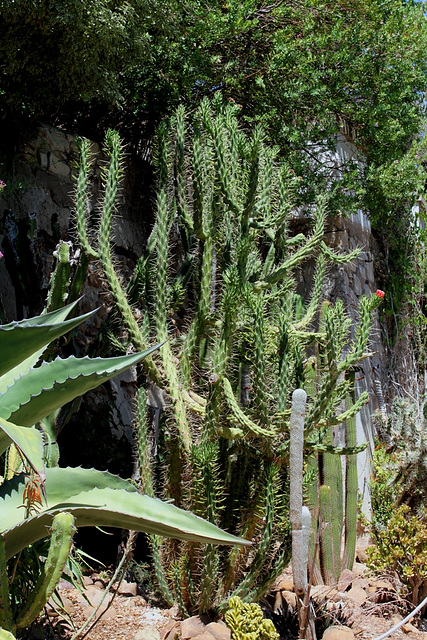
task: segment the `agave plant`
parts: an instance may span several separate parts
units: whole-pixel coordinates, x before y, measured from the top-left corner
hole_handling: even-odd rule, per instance
[[[40,612],[55,588],[67,559],[76,526],[108,525],[193,541],[229,544],[250,544],[222,531],[213,525],[172,505],[140,494],[132,484],[116,476],[93,469],[63,468],[51,464],[59,458],[51,453],[55,446],[49,429],[49,417],[64,404],[141,361],[155,350],[156,346],[131,355],[113,358],[57,358],[52,361],[40,361],[48,343],[75,327],[92,314],[67,319],[76,306],[76,301],[66,307],[29,319],[0,326],[0,454],[6,454],[5,476],[0,488],[0,636],[8,639],[19,628],[27,626]],[[25,547],[46,536],[48,530],[51,538],[50,551],[42,573],[29,600],[19,612],[13,611],[10,603],[7,561]]]

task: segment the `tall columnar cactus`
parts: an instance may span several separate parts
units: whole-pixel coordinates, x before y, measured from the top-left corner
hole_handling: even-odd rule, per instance
[[[137,432],[143,470],[142,483],[156,494],[203,513],[210,521],[255,542],[256,548],[250,555],[244,548],[227,551],[211,547],[202,550],[190,544],[153,543],[154,564],[166,598],[174,591],[181,606],[188,611],[224,608],[228,596],[234,592],[247,602],[259,598],[290,559],[288,496],[289,423],[292,390],[309,385],[305,434],[305,449],[315,450],[321,446],[333,451],[334,444],[325,444],[324,436],[329,427],[341,421],[340,407],[351,386],[344,373],[365,356],[372,304],[362,300],[360,328],[352,340],[349,326],[341,302],[323,309],[327,317],[319,327],[322,281],[328,261],[347,262],[357,257],[357,251],[345,256],[332,252],[323,241],[327,202],[322,197],[307,218],[307,234],[290,235],[288,224],[292,209],[292,192],[299,183],[293,172],[277,160],[277,151],[265,145],[260,127],[247,136],[238,126],[237,107],[218,98],[203,102],[189,123],[181,107],[168,128],[164,125],[159,134],[156,157],[158,176],[155,225],[126,292],[114,267],[108,234],[120,163],[120,142],[115,134],[109,134],[107,151],[111,158],[101,210],[100,234],[97,248],[89,246],[83,203],[76,207],[81,244],[88,257],[100,256],[106,279],[131,340],[140,348],[154,340],[167,340],[156,359],[143,362],[148,377],[165,392],[167,400],[155,438],[158,454],[151,462],[151,482],[147,477],[147,453],[142,450],[152,427],[139,409]],[[312,293],[303,304],[296,304],[294,271],[310,258],[316,262]],[[78,189],[84,194],[88,160],[84,156]],[[364,395],[345,414],[351,419],[366,400]],[[133,313],[138,306],[139,325]],[[144,406],[139,389],[138,406]],[[314,366],[310,353],[317,353]]]
[[[356,401],[352,401],[352,391],[354,387],[354,374],[348,365],[355,362],[366,351],[369,335],[369,318],[380,302],[380,297],[373,295],[369,300],[361,298],[361,319],[353,345],[340,360],[336,350],[337,335],[342,345],[349,325],[343,314],[342,304],[337,303],[334,308],[327,304],[322,305],[320,328],[325,330],[326,348],[324,353],[318,352],[316,361],[313,365],[311,385],[315,384],[315,380],[326,361],[329,365],[329,373],[320,387],[322,395],[331,384],[335,384],[343,411],[330,420],[328,426],[320,424],[320,429],[306,438],[306,444],[312,452],[307,461],[307,496],[313,519],[311,543],[311,554],[315,554],[315,548],[318,539],[319,552],[313,571],[312,579],[314,583],[336,584],[343,569],[352,567],[355,559],[358,492],[357,464],[356,455],[365,448],[366,444],[357,445],[356,426],[356,414],[367,400],[367,393],[362,394]],[[338,447],[334,442],[334,426],[342,425],[345,436],[345,447]]]

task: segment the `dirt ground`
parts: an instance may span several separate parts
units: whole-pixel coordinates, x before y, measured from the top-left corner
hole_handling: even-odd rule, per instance
[[[59,590],[65,608],[69,612],[68,616],[58,615],[51,610],[42,627],[35,628],[28,640],[84,640],[160,640],[165,640],[167,630],[172,628],[174,620],[179,621],[180,617],[177,608],[162,609],[140,595],[107,594],[97,613],[103,612],[94,626],[87,625],[87,620],[95,607],[90,607],[81,595],[68,583],[62,583]],[[352,629],[356,640],[373,640],[390,629],[405,613],[403,599],[398,595],[389,592],[385,602],[379,602],[378,593],[373,593],[359,606],[349,598],[341,600],[337,599],[336,590],[330,590],[330,595],[326,590],[321,597],[316,596],[319,610],[324,612],[328,610],[329,622],[333,624],[344,624]],[[409,640],[427,640],[427,621],[415,618],[410,626],[394,632],[390,638],[394,639],[405,638]],[[104,593],[102,584],[89,586],[87,593],[94,606]],[[287,618],[280,619],[281,609],[273,617],[278,624],[282,639],[291,637],[286,630]],[[269,602],[277,601],[277,592],[270,595]],[[290,576],[289,569],[284,577],[286,581]]]

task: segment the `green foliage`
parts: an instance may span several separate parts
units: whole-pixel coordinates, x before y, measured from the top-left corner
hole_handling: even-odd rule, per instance
[[[413,603],[417,604],[421,597],[420,588],[427,577],[427,548],[425,500],[426,462],[425,403],[419,407],[412,401],[396,398],[393,403],[388,421],[378,415],[377,425],[386,444],[377,445],[374,454],[373,464],[374,474],[371,482],[372,516],[371,529],[376,546],[369,550],[369,566],[378,571],[396,571],[399,577],[411,590]]]
[[[252,603],[243,603],[241,599],[237,596],[233,596],[228,602],[228,608],[225,614],[225,620],[227,625],[231,631],[231,636],[232,640],[278,640],[279,636],[271,620],[264,619],[261,608],[258,604]]]
[[[378,532],[375,537],[376,546],[368,550],[368,567],[379,572],[393,571],[397,573],[402,582],[408,586],[412,593],[412,601],[415,606],[419,603],[419,590],[427,576],[427,530],[425,520],[411,514],[408,505],[403,505],[393,510],[386,529]]]
[[[397,495],[399,490],[395,483],[397,473],[399,466],[399,456],[388,451],[384,445],[377,444],[373,456],[373,475],[370,483],[371,495],[372,517],[372,527],[375,532],[383,530],[387,525],[396,507]]]
[[[66,1],[3,0],[0,4],[0,105],[3,112],[39,116],[79,105],[82,111],[103,116],[113,104],[121,121],[139,122],[148,117],[157,122],[184,100],[191,105],[218,88],[238,104],[248,122],[262,122],[288,162],[304,178],[301,198],[313,200],[316,185],[329,187],[333,209],[356,210],[362,202],[374,214],[387,215],[392,201],[406,199],[420,165],[409,148],[422,129],[423,102],[426,80],[424,58],[427,30],[422,3],[410,3],[399,0],[341,0],[332,4],[319,0],[308,0],[296,5],[289,1],[277,3],[231,0],[224,3],[172,0],[154,4],[145,0],[121,0],[113,4],[104,0],[95,0],[87,6],[78,0]],[[342,158],[328,160],[323,153],[335,148],[338,129],[357,149],[355,156],[342,164]],[[406,165],[405,179],[395,181],[389,196],[385,185],[396,160]]]
[[[212,104],[204,100],[189,123],[181,106],[169,126],[160,129],[157,146],[158,183],[155,226],[132,279],[132,289],[140,292],[138,300],[129,298],[115,269],[109,238],[112,208],[119,178],[121,142],[116,134],[109,134],[111,160],[101,204],[101,221],[97,246],[89,247],[83,230],[81,242],[88,256],[99,256],[112,295],[131,340],[141,349],[152,340],[163,342],[157,359],[143,361],[146,372],[168,399],[162,413],[157,408],[154,429],[156,457],[150,461],[147,449],[152,434],[142,390],[138,392],[138,443],[142,482],[147,493],[167,498],[206,515],[211,522],[257,543],[253,556],[243,550],[221,551],[210,546],[202,553],[191,545],[171,545],[152,538],[153,559],[158,579],[167,602],[179,588],[176,598],[187,611],[224,608],[230,592],[249,602],[261,596],[289,560],[290,551],[287,509],[289,422],[292,390],[305,384],[309,393],[305,435],[307,449],[337,452],[334,443],[325,444],[325,432],[334,425],[353,417],[367,398],[363,396],[343,413],[340,406],[352,389],[352,379],[346,374],[366,354],[371,318],[380,298],[361,299],[359,325],[352,338],[348,319],[341,302],[323,305],[324,324],[318,329],[322,281],[328,261],[348,262],[358,254],[334,254],[323,242],[326,207],[322,198],[306,220],[308,231],[293,238],[287,228],[297,181],[287,166],[277,160],[277,150],[265,145],[263,129],[256,127],[250,136],[243,133],[237,121],[238,106],[225,103],[218,94]],[[316,267],[312,294],[305,303],[295,304],[295,269],[314,256]],[[178,310],[169,293],[178,283],[184,303]],[[84,206],[77,207],[78,230],[86,229]],[[141,321],[139,325],[134,316],[135,306]]]

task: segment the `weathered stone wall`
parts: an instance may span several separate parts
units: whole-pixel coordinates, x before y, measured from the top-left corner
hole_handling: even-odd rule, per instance
[[[74,183],[72,177],[78,154],[75,137],[51,126],[42,126],[36,138],[26,144],[14,167],[14,176],[5,195],[0,196],[0,244],[4,257],[0,262],[0,320],[4,323],[38,314],[44,307],[54,260],[54,252],[59,241],[75,238],[73,210],[73,197]],[[132,473],[132,404],[136,383],[134,370],[117,377],[98,391],[87,395],[73,422],[72,432],[66,427],[60,437],[65,441],[63,463],[104,466],[115,472],[122,472],[113,456],[128,458],[128,474]],[[144,189],[144,183],[149,183],[150,166],[137,173],[130,165],[126,172],[126,180],[121,191],[113,233],[117,263],[125,274],[133,269],[143,246],[152,213],[146,191],[140,201],[132,196],[134,184],[138,179]],[[107,315],[110,302],[99,271],[94,262],[90,267],[80,306],[81,313],[100,307],[98,313],[84,325],[84,331],[79,334],[77,342],[82,354],[97,334],[100,324]],[[90,217],[96,227],[96,204],[101,184],[101,165],[105,159],[99,146],[92,142],[94,161],[91,172]],[[98,445],[91,449],[98,452],[100,460],[74,460],[73,455],[84,454],[84,438],[90,436]]]

